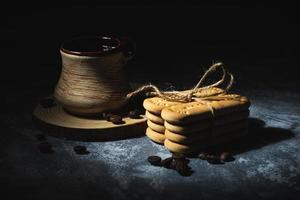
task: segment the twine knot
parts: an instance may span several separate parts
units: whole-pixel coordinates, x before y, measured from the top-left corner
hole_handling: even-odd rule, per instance
[[[222,62],[218,62],[209,67],[208,69],[193,88],[189,90],[179,91],[162,91],[158,89],[155,85],[145,85],[126,95],[126,101],[139,94],[147,92],[151,96],[157,96],[161,98],[169,101],[182,102],[190,102],[194,101],[201,102],[204,104],[209,106],[213,113],[213,110],[208,103],[214,100],[218,100],[237,99],[238,97],[234,95],[227,95],[227,93],[232,86],[234,80],[234,76],[226,70]],[[222,72],[222,77],[217,81],[209,85],[204,86],[200,87],[205,80],[206,82],[208,76],[220,69]],[[212,88],[220,86],[229,76],[229,81],[226,86],[224,90],[217,90],[214,92],[205,92]]]

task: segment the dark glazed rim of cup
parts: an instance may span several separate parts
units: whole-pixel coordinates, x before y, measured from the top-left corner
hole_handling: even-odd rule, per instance
[[[84,36],[80,37],[77,37],[66,41],[61,45],[60,50],[65,53],[73,55],[84,56],[99,56],[111,54],[123,51],[124,47],[125,46],[126,46],[125,42],[120,39],[116,37],[106,36]],[[108,44],[113,44],[114,48],[105,51],[98,49],[100,50],[94,50],[92,51],[87,49],[89,48],[87,47],[78,47],[81,45],[85,42],[87,43],[93,41],[96,43],[102,41],[103,43],[105,42]],[[83,49],[86,48],[87,50]],[[77,47],[75,46],[78,45]]]

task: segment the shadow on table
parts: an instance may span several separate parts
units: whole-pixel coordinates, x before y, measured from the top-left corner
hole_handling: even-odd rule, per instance
[[[217,152],[227,151],[231,152],[233,154],[238,154],[252,150],[260,148],[264,146],[285,140],[294,137],[294,133],[290,130],[276,127],[265,127],[265,123],[263,120],[256,118],[249,118],[248,134],[247,135],[235,140],[222,145],[218,145],[218,147],[212,147],[213,151],[219,153]]]
[[[248,134],[247,135],[229,142],[209,148],[209,151],[213,152],[218,153],[225,151],[229,151],[233,154],[237,154],[260,148],[264,146],[294,137],[294,133],[290,130],[276,127],[265,127],[265,123],[263,120],[256,118],[249,118]],[[77,130],[73,130],[54,127],[43,123],[40,121],[37,123],[35,123],[39,129],[48,134],[56,137],[70,140],[85,141],[109,141],[127,139],[140,137],[144,136],[144,132],[137,134],[133,135],[129,132],[131,134],[125,134],[125,132],[118,134],[110,134],[112,133],[104,134],[100,134],[96,131],[88,130],[89,131]],[[146,124],[141,124],[141,126],[146,126]],[[36,120],[33,121],[37,122]]]

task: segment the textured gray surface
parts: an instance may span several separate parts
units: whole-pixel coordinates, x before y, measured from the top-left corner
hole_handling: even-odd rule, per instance
[[[35,128],[31,120],[31,111],[35,104],[38,96],[43,96],[43,80],[38,87],[33,83],[30,90],[17,89],[11,90],[2,100],[2,112],[0,116],[1,129],[0,180],[3,189],[2,193],[7,193],[12,196],[18,195],[25,199],[150,199],[298,199],[300,195],[300,156],[299,152],[300,144],[300,109],[299,105],[300,99],[299,90],[283,84],[278,87],[276,80],[268,83],[262,78],[250,76],[247,71],[240,71],[241,85],[237,90],[252,100],[249,137],[223,148],[235,152],[235,161],[220,165],[212,165],[198,159],[191,159],[190,165],[195,172],[189,177],[181,177],[175,171],[151,166],[146,160],[148,155],[155,154],[164,158],[170,155],[163,147],[151,142],[145,137],[117,141],[103,142],[84,142],[64,140],[48,136],[47,140],[53,144],[54,154],[43,154],[39,152],[36,146],[38,142],[34,136],[41,132]],[[86,155],[76,155],[73,150],[73,146],[77,144],[86,145],[90,153]],[[26,97],[27,101],[20,103],[20,99]],[[19,105],[14,108],[6,109],[14,105]]]

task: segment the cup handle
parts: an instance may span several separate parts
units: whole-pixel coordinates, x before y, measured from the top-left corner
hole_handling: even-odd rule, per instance
[[[124,57],[124,61],[126,62],[133,58],[135,54],[136,50],[136,45],[134,41],[127,37],[120,37],[120,41],[122,46],[122,50]]]

